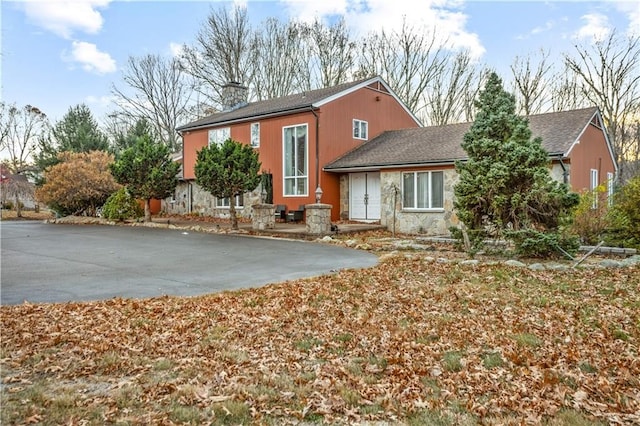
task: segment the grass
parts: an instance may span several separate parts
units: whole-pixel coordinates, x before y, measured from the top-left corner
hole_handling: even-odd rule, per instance
[[[88,303],[0,306],[2,403],[1,424],[244,424],[348,424],[358,421],[394,425],[432,425],[517,424],[534,417],[543,425],[600,425],[620,420],[632,424],[640,405],[629,397],[640,387],[640,365],[635,362],[640,335],[638,311],[640,276],[637,269],[606,270],[587,268],[565,273],[478,265],[473,270],[436,262],[426,262],[419,251],[384,258],[374,269],[344,271],[315,279],[299,280],[242,291],[190,298],[158,298],[139,301],[116,299]],[[581,404],[574,395],[587,390],[589,404]]]

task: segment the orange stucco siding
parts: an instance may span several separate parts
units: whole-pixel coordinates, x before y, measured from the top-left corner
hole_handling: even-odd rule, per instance
[[[353,138],[353,118],[368,122],[368,141],[385,130],[413,127],[418,125],[413,119],[392,96],[385,92],[366,87],[341,97],[323,105],[313,112],[301,112],[285,116],[267,118],[258,121],[252,120],[227,126],[223,125],[218,127],[231,127],[231,138],[244,143],[250,143],[250,124],[256,122],[260,122],[260,145],[257,149],[263,172],[271,173],[273,177],[273,204],[285,204],[289,210],[296,209],[302,204],[315,203],[315,191],[318,185],[317,175],[323,192],[322,202],[333,205],[332,220],[339,220],[340,187],[338,175],[322,172],[323,166],[366,141]],[[306,196],[284,196],[283,143],[283,127],[307,125],[308,142],[307,153],[308,186]],[[197,157],[197,151],[208,144],[208,128],[183,133],[183,141],[184,179],[195,179],[194,168]],[[316,142],[319,138],[318,155],[316,162]]]
[[[611,154],[608,149],[603,131],[590,123],[579,138],[579,142],[573,146],[568,156],[570,163],[570,184],[572,189],[577,192],[581,192],[590,189],[591,169],[598,170],[598,185],[606,184],[607,178],[607,173],[615,173],[615,166]]]

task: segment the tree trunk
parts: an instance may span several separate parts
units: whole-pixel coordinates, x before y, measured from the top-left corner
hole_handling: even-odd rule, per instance
[[[16,192],[15,199],[15,204],[16,216],[20,218],[21,216],[22,218],[22,208],[19,196]]]
[[[231,226],[233,230],[238,230],[238,224],[235,207],[235,196],[231,197],[230,198],[230,202],[229,211],[231,219]]]
[[[144,210],[145,208],[144,221],[147,222],[151,222],[151,214],[150,203],[150,199],[148,198],[149,199],[145,199]]]

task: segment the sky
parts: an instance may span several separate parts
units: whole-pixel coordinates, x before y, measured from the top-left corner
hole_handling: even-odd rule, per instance
[[[62,118],[69,108],[81,103],[88,105],[97,120],[101,121],[114,110],[112,87],[127,88],[121,78],[129,56],[139,57],[148,54],[175,55],[180,46],[193,44],[197,33],[211,11],[233,2],[179,1],[42,0],[12,1],[2,0],[0,4],[1,26],[0,98],[3,102],[37,106],[54,123]],[[571,51],[576,44],[590,43],[615,31],[622,33],[640,34],[640,1],[521,1],[405,0],[302,0],[238,1],[234,3],[246,7],[251,23],[257,26],[268,17],[305,20],[343,17],[353,35],[364,35],[373,30],[399,28],[404,17],[411,25],[435,27],[438,34],[446,37],[458,48],[468,49],[477,60],[496,70],[504,79],[515,56],[525,57],[542,49],[549,51],[553,60],[559,60],[561,53]]]

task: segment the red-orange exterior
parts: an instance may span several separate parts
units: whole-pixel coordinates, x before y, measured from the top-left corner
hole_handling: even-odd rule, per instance
[[[260,145],[258,149],[263,171],[273,175],[273,204],[285,204],[288,209],[297,209],[301,204],[315,203],[315,191],[318,185],[317,176],[323,192],[321,203],[333,205],[332,220],[339,220],[339,175],[322,172],[323,166],[365,142],[353,137],[353,119],[362,120],[368,123],[368,141],[384,131],[419,126],[415,120],[392,95],[386,92],[372,87],[364,87],[328,102],[317,109],[282,116],[236,123],[229,126],[223,124],[215,127],[231,127],[231,138],[244,143],[250,143],[250,124],[256,122],[260,122]],[[307,124],[308,143],[307,150],[308,187],[306,196],[285,196],[283,189],[284,182],[283,169],[283,127]],[[194,167],[197,157],[197,151],[208,145],[208,132],[211,128],[185,132],[183,138],[184,179],[195,179]]]
[[[571,187],[574,191],[579,192],[590,190],[591,180],[591,169],[598,170],[598,185],[606,185],[607,181],[607,173],[615,174],[616,171],[612,156],[605,139],[605,135],[601,129],[592,124],[589,124],[579,139],[579,143],[575,144],[570,151],[568,156],[570,165],[570,181]]]

